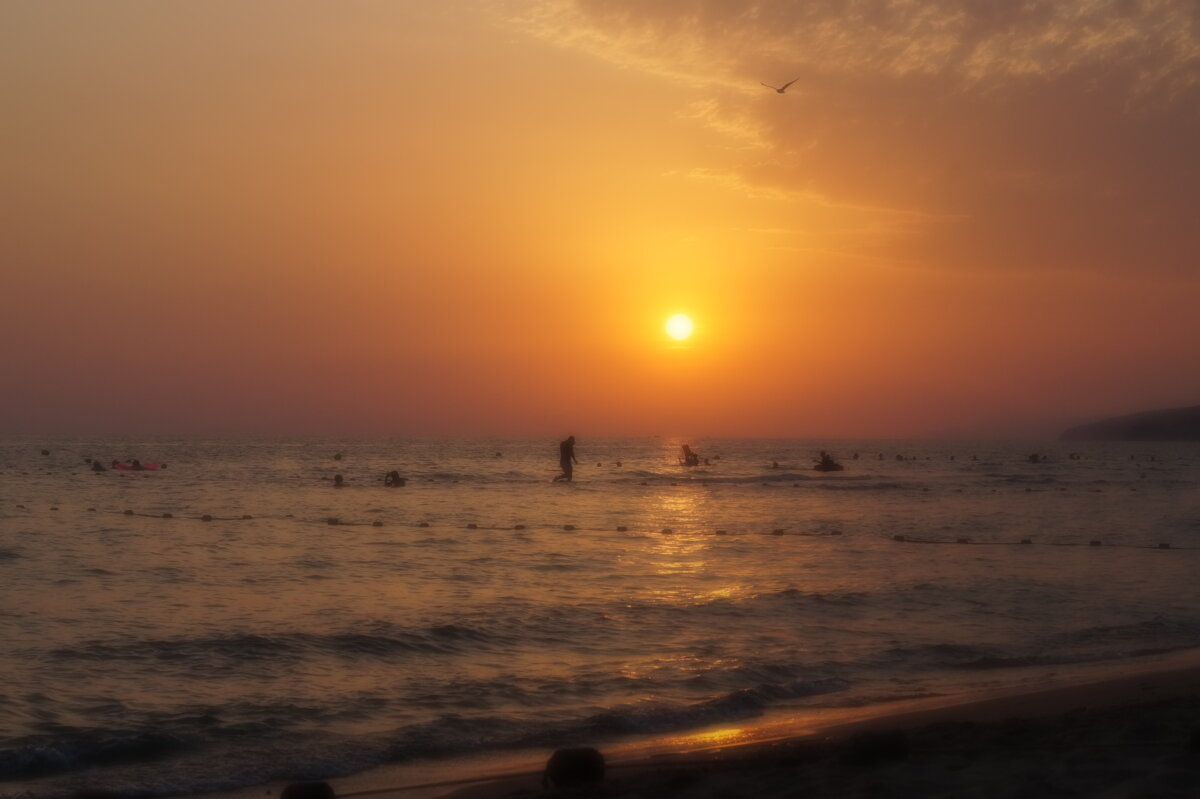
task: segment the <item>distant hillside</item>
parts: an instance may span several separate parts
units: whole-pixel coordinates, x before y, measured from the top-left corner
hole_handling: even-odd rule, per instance
[[[1152,411],[1117,417],[1071,428],[1062,433],[1059,440],[1158,441],[1200,441],[1200,405],[1183,408]]]

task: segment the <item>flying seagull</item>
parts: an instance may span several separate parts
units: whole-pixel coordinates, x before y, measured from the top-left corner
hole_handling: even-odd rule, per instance
[[[797,81],[800,78],[796,78],[786,83],[780,87],[771,86],[771,85],[759,82],[762,85],[772,89],[780,94],[784,94],[787,88]]]

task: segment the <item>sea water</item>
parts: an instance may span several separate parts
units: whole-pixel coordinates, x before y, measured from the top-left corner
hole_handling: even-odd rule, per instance
[[[704,460],[695,468],[680,466],[678,439],[580,439],[575,482],[557,482],[557,440],[403,440],[3,439],[0,451],[0,795],[58,796],[86,787],[140,795],[180,795],[284,780],[352,774],[382,764],[687,730],[778,711],[846,707],[1023,683],[1048,668],[1123,661],[1200,645],[1200,446],[1179,444],[987,443],[887,441],[689,440]],[[91,471],[86,458],[164,463],[159,471]],[[820,450],[832,451],[844,471],[813,471]],[[383,487],[391,469],[408,479],[402,488]]]

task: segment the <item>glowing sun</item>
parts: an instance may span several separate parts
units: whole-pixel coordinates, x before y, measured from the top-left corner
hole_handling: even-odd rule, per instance
[[[693,333],[693,322],[687,315],[681,314],[677,314],[670,317],[666,322],[665,328],[668,336],[675,340],[680,341],[687,339]]]

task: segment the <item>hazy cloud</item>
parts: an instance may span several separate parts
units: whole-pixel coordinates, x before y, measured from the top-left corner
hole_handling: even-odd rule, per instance
[[[730,0],[546,0],[516,17],[529,31],[621,64],[676,80],[703,96],[680,110],[736,141],[748,152],[731,187],[914,213],[927,218],[919,234],[896,240],[896,258],[950,266],[1003,265],[1076,269],[1190,269],[1200,254],[1200,230],[1195,213],[1200,180],[1200,3],[1190,0],[1038,0],[999,3],[988,0],[762,0],[753,3]],[[777,84],[799,78],[784,97],[758,85],[760,80]]]

